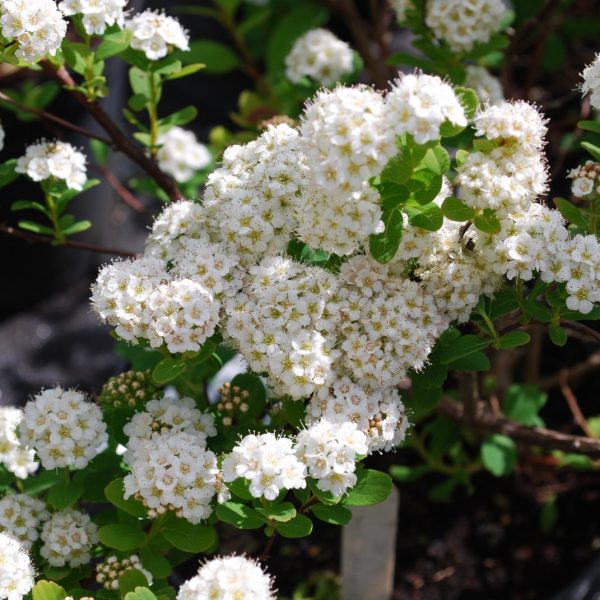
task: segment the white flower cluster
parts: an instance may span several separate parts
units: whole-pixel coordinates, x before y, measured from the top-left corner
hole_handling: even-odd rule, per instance
[[[141,572],[147,579],[148,585],[152,585],[153,579],[152,575],[144,568],[137,555],[132,555],[123,559],[113,555],[107,558],[102,562],[97,564],[96,569],[96,582],[102,585],[102,587],[108,590],[119,590],[119,578],[125,571],[133,569]]]
[[[253,497],[263,497],[269,500],[275,500],[282,490],[286,490],[306,487],[306,467],[297,459],[293,446],[293,440],[285,437],[276,437],[272,432],[260,435],[247,435],[233,449],[230,455],[224,459],[222,467],[224,482],[231,482],[241,477],[249,481],[249,490]]]
[[[504,95],[501,83],[498,78],[492,75],[485,67],[473,65],[469,65],[466,69],[466,78],[463,84],[464,87],[474,89],[481,103],[498,104],[504,100]]]
[[[42,523],[47,520],[50,516],[43,501],[31,497],[25,494],[12,494],[0,499],[0,532],[7,532],[19,540],[25,550],[30,550],[32,545],[39,537],[39,529]]]
[[[297,399],[304,398],[327,381],[333,361],[338,353],[333,349],[335,338],[330,337],[336,328],[335,290],[337,285],[334,276],[316,267],[308,267],[282,257],[264,258],[259,266],[251,268],[244,290],[228,302],[226,307],[227,317],[225,330],[230,342],[240,351],[253,371],[257,373],[267,372],[269,382],[277,393],[289,395]]]
[[[108,26],[114,25],[123,26],[125,19],[124,9],[127,4],[128,0],[62,0],[59,4],[59,8],[65,16],[71,16],[78,14],[82,14],[82,23],[85,30],[89,35],[102,35]]]
[[[62,511],[54,513],[49,520],[45,522],[41,534],[43,544],[40,551],[41,556],[47,560],[50,565],[59,567],[67,565],[73,568],[90,562],[91,558],[91,550],[94,544],[98,543],[97,528],[88,515],[73,509],[67,509]]]
[[[394,12],[396,16],[398,23],[403,23],[406,19],[406,14],[409,9],[413,8],[413,4],[412,0],[390,0],[390,5]]]
[[[367,436],[357,428],[356,424],[350,421],[332,421],[325,417],[298,433],[296,440],[296,452],[299,458],[306,466],[308,475],[317,481],[317,487],[323,491],[330,492],[333,496],[338,497],[343,495],[356,484],[357,478],[355,472],[357,456],[368,454],[368,443]]]
[[[502,18],[507,9],[503,0],[428,0],[425,9],[425,21],[436,37],[445,41],[454,52],[463,52],[471,50],[475,44],[488,42],[493,34],[501,29]]]
[[[194,435],[202,443],[206,443],[207,437],[216,435],[217,431],[214,425],[214,419],[210,414],[204,413],[197,409],[195,401],[188,397],[177,399],[164,397],[159,399],[152,399],[145,405],[145,411],[134,414],[130,421],[124,427],[123,432],[128,438],[127,448],[128,452],[125,456],[126,462],[131,454],[136,452],[142,443],[164,433],[175,432],[183,432]]]
[[[32,180],[37,182],[53,178],[63,180],[68,188],[81,191],[87,180],[86,169],[86,156],[69,143],[56,140],[50,142],[43,140],[27,147],[25,154],[17,160],[15,171],[29,176]]]
[[[37,470],[39,464],[35,459],[35,451],[22,446],[17,435],[17,428],[23,418],[23,412],[17,408],[11,407],[0,407],[0,463],[10,472],[20,479],[24,479]]]
[[[272,578],[262,570],[258,563],[243,556],[232,555],[227,557],[215,558],[204,563],[199,569],[198,574],[185,582],[180,588],[176,600],[275,600]]]
[[[205,443],[202,436],[181,431],[167,431],[140,442],[128,460],[132,472],[124,478],[125,498],[133,496],[145,505],[151,518],[168,511],[173,511],[178,517],[182,517],[195,524],[208,518],[212,512],[211,502],[214,496],[221,491],[220,475],[215,454],[205,448]]]
[[[103,450],[108,438],[100,407],[87,401],[84,394],[75,390],[66,390],[58,388],[43,390],[25,405],[23,421],[20,426],[20,436],[23,443],[35,449],[43,467],[47,469],[70,467],[77,469],[84,469],[92,459]]]
[[[21,600],[33,587],[35,582],[34,577],[34,570],[28,555],[21,546],[19,542],[6,533],[0,533],[0,598],[4,600]]]
[[[3,37],[15,40],[17,45],[15,56],[28,63],[35,63],[49,55],[54,56],[59,48],[66,33],[67,25],[54,0],[3,0],[0,6],[0,18],[1,30]]]
[[[189,36],[178,20],[161,12],[150,10],[146,10],[135,15],[125,23],[125,28],[133,33],[130,44],[133,49],[140,50],[151,60],[157,60],[166,56],[172,46],[181,50],[189,50]]]
[[[262,256],[285,252],[293,229],[290,205],[293,199],[300,193],[303,183],[304,174],[298,152],[298,132],[287,125],[283,124],[276,127],[270,127],[257,139],[247,144],[231,146],[224,153],[222,166],[209,176],[205,192],[204,205],[207,211],[207,219],[211,233],[224,244],[229,252],[238,256],[243,265],[255,264]]]
[[[325,86],[329,86],[337,82],[344,76],[352,72],[354,55],[351,47],[328,30],[317,28],[307,32],[296,40],[290,52],[285,58],[286,76],[291,81],[297,83],[304,77],[308,77],[317,83]]]
[[[573,180],[571,189],[574,196],[581,198],[588,197],[595,194],[600,194],[600,163],[589,160],[584,164],[573,169],[569,172],[568,177]]]
[[[312,397],[308,407],[309,423],[313,423],[318,419],[324,417],[328,422],[342,424],[349,421],[355,424],[358,430],[366,434],[369,452],[390,450],[404,439],[409,423],[405,413],[403,404],[396,388],[392,387],[367,392],[359,386],[353,383],[349,377],[343,377],[334,381],[331,385],[320,388]]]
[[[591,106],[597,109],[600,108],[600,53],[596,55],[596,56],[593,62],[584,69],[581,75],[583,79],[583,82],[581,88],[583,95],[590,93],[590,102]]]
[[[178,127],[174,127],[158,136],[157,143],[160,147],[157,153],[156,157],[162,170],[171,175],[179,182],[185,182],[191,179],[196,172],[207,167],[213,159],[207,147],[199,142],[193,132]]]

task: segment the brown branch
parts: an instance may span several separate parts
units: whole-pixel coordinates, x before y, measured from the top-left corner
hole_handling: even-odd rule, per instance
[[[141,214],[148,214],[149,211],[121,182],[109,169],[102,165],[95,164],[91,166],[103,175],[107,182],[125,203],[133,210]]]
[[[600,368],[600,351],[592,354],[585,360],[573,366],[561,370],[559,374],[553,375],[540,379],[537,384],[538,387],[543,390],[548,390],[560,384],[561,374],[564,374],[565,379],[572,382],[577,380],[589,373]]]
[[[584,324],[580,322],[574,321],[564,320],[560,320],[560,325],[565,328],[570,329],[577,332],[591,340],[599,344],[600,344],[600,332],[599,332]]]
[[[90,102],[83,93],[75,89],[76,83],[64,67],[57,67],[44,60],[42,64],[46,71],[58,80],[69,92],[75,100],[86,108],[91,115],[107,133],[115,147],[126,155],[149,175],[167,194],[172,201],[178,201],[184,198],[173,178],[168,175],[161,170],[155,160],[148,156],[141,147],[134,143],[119,127],[97,102]]]
[[[479,383],[477,375],[475,372],[458,372],[457,375],[461,395],[464,405],[464,416],[466,421],[473,421],[477,420],[478,414],[481,405],[479,391]]]
[[[566,434],[560,432],[539,427],[527,427],[504,417],[495,416],[488,408],[479,411],[477,419],[468,423],[471,428],[481,433],[497,433],[505,435],[517,442],[530,446],[539,447],[545,450],[558,450],[570,453],[583,454],[595,458],[600,458],[600,440]],[[438,411],[445,416],[459,423],[467,424],[464,407],[447,397],[443,397],[438,406]]]
[[[0,91],[0,100],[1,100],[17,108],[21,111],[34,115],[41,119],[53,122],[82,135],[88,138],[95,139],[112,147],[112,141],[100,135],[98,135],[83,128],[62,118],[42,110],[27,106],[11,98]]]
[[[576,397],[569,385],[567,380],[566,371],[564,369],[559,372],[559,378],[561,391],[566,401],[576,423],[589,438],[597,438],[597,437],[589,426],[580,408]]]
[[[129,258],[134,258],[140,255],[133,252],[95,245],[90,243],[76,241],[67,239],[61,244],[57,244],[54,238],[50,236],[40,235],[26,232],[4,224],[0,224],[0,233],[24,240],[31,243],[39,243],[52,245],[56,247],[65,247],[98,253],[107,254]]]

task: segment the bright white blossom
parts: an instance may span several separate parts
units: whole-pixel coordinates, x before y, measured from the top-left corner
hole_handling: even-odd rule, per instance
[[[178,20],[161,12],[150,10],[146,10],[135,15],[125,23],[125,28],[132,32],[131,48],[143,51],[149,60],[157,60],[166,56],[172,46],[181,50],[189,50],[189,36]]]
[[[179,182],[185,182],[191,179],[196,172],[207,167],[213,159],[207,147],[199,142],[193,132],[185,130],[179,127],[174,127],[158,136],[157,143],[160,147],[156,155],[157,159],[162,170],[171,175]]]
[[[146,578],[149,586],[152,585],[153,579],[152,575],[143,566],[138,556],[134,555],[124,558],[119,558],[115,555],[111,555],[96,566],[96,582],[102,585],[103,588],[115,591],[119,589],[119,578],[125,571],[133,569],[141,572]]]
[[[61,567],[67,565],[73,568],[90,562],[91,558],[91,550],[94,544],[98,543],[97,528],[88,515],[72,508],[54,513],[49,520],[45,522],[41,534],[43,544],[40,551],[41,556],[46,559],[51,566]]]
[[[573,195],[580,198],[600,193],[600,163],[589,160],[584,164],[573,169],[568,173],[568,178],[572,179],[572,191]]]
[[[502,86],[498,78],[492,75],[485,67],[473,65],[468,65],[466,68],[467,76],[462,86],[474,89],[479,99],[482,103],[497,104],[504,100],[504,96]]]
[[[596,55],[596,56],[593,62],[585,68],[581,74],[583,81],[581,89],[583,95],[590,93],[590,102],[591,106],[597,109],[600,108],[600,53]]]
[[[35,573],[29,556],[16,539],[5,533],[0,533],[0,598],[3,600],[21,600],[33,587],[35,582],[34,577]]]
[[[182,431],[168,431],[140,441],[129,459],[131,473],[124,478],[125,498],[133,496],[144,504],[152,518],[167,511],[172,511],[179,517],[184,518],[195,524],[207,519],[212,513],[211,503],[214,496],[221,492],[221,482],[215,454],[206,449],[202,437]]]
[[[87,400],[84,394],[75,390],[65,390],[58,388],[43,390],[25,405],[23,421],[20,426],[20,435],[23,443],[35,449],[43,467],[47,469],[70,467],[77,469],[84,469],[92,459],[103,450],[108,439],[100,408]]]
[[[14,407],[0,407],[0,464],[4,465],[8,471],[12,473],[20,479],[24,479],[37,470],[39,464],[35,459],[35,451],[21,445],[17,435],[17,428],[23,418],[23,411]]]
[[[86,156],[70,144],[59,140],[49,141],[43,140],[27,147],[24,155],[18,159],[15,169],[17,173],[27,174],[31,179],[37,182],[53,178],[63,180],[68,188],[81,191],[87,179],[86,170]]]
[[[180,588],[176,600],[275,600],[272,579],[260,566],[256,561],[242,556],[231,555],[233,556],[215,558],[204,563],[198,570],[198,574],[185,582]]]
[[[50,517],[44,502],[38,499],[29,496],[25,494],[12,494],[0,499],[0,532],[7,532],[19,540],[25,550],[30,550],[32,545],[39,537],[39,529],[42,523]]]
[[[17,45],[15,56],[28,63],[35,63],[49,55],[54,56],[59,48],[66,33],[67,25],[54,0],[3,0],[0,6],[0,21],[2,35],[9,40],[14,39]]]
[[[59,4],[59,8],[65,16],[71,16],[77,14],[81,14],[83,27],[88,34],[102,35],[105,31],[107,26],[116,25],[120,27],[124,26],[125,16],[124,10],[127,4],[128,0],[62,0]]]
[[[437,37],[447,42],[451,49],[456,52],[463,52],[471,50],[475,44],[488,42],[493,34],[501,29],[503,17],[507,9],[503,0],[428,0],[425,6],[425,22]]]
[[[293,440],[285,437],[276,437],[272,432],[260,435],[247,435],[234,447],[230,455],[225,458],[222,465],[224,482],[231,482],[241,477],[248,481],[251,495],[258,498],[263,497],[268,500],[275,500],[282,490],[301,488],[305,487],[306,469],[294,454]]]
[[[317,83],[329,87],[344,76],[352,72],[354,54],[351,47],[345,42],[336,37],[333,33],[325,29],[318,28],[309,31],[296,40],[290,52],[285,59],[286,75],[289,80],[297,83],[304,77],[308,77]]]

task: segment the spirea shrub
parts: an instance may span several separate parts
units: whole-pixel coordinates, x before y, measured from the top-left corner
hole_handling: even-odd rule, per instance
[[[2,97],[6,105],[92,138],[88,152],[59,139],[37,141],[0,166],[1,187],[23,174],[42,189],[39,200],[16,200],[11,208],[29,215],[8,231],[35,241],[122,254],[102,266],[91,288],[91,309],[110,330],[131,367],[107,380],[97,396],[52,384],[17,407],[0,408],[0,599],[17,600],[33,590],[33,600],[59,600],[85,596],[106,600],[271,600],[277,586],[260,562],[238,554],[218,558],[218,533],[227,527],[265,532],[267,547],[260,557],[266,560],[274,542],[306,537],[319,521],[344,526],[352,517],[351,507],[383,503],[392,489],[392,477],[376,468],[381,452],[400,459],[412,447],[424,460],[405,479],[439,471],[454,485],[471,486],[472,474],[484,469],[505,476],[517,461],[515,441],[527,426],[543,424],[537,412],[492,405],[491,356],[529,344],[533,326],[546,328],[554,345],[564,346],[569,330],[588,331],[582,321],[600,318],[600,247],[597,239],[600,147],[583,142],[593,159],[569,170],[549,163],[545,150],[550,123],[536,104],[512,98],[496,75],[511,15],[500,0],[391,1],[386,18],[396,28],[365,46],[360,35],[355,46],[326,29],[329,13],[275,2],[216,2],[206,13],[232,34],[232,49],[213,41],[193,40],[178,18],[159,11],[137,12],[122,0],[4,1],[0,5],[3,58],[15,68],[51,76],[102,125],[101,135],[48,114],[45,100],[53,91]],[[97,183],[87,172],[101,172],[129,205],[141,211],[134,194],[145,192],[164,202],[154,216],[142,253],[124,253],[71,239],[92,225],[69,214],[71,201]],[[213,129],[205,146],[187,126],[198,116],[194,105],[166,115],[160,103],[172,80],[193,76],[203,68],[220,74],[241,66],[257,88],[243,93],[231,120],[240,130]],[[106,60],[125,61],[131,91],[122,114],[134,131],[130,136],[102,107],[110,90]],[[130,158],[145,174],[125,185],[111,173],[108,157],[114,148]],[[388,36],[400,34],[396,22],[411,30],[419,54],[391,53]],[[583,70],[582,90],[598,106],[598,58]],[[555,168],[578,201],[546,198]],[[186,560],[199,567],[197,574],[175,590],[173,572]],[[435,433],[454,419],[469,432],[441,442]],[[600,134],[597,121],[583,121],[580,128]],[[235,355],[240,373],[221,370]],[[255,41],[276,27],[266,46]],[[361,13],[350,13],[352,25],[361,27]],[[574,454],[592,446],[573,441]]]

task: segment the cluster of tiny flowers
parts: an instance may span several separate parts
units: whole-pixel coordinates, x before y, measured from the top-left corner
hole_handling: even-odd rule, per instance
[[[1,29],[3,37],[16,40],[17,47],[15,56],[20,59],[29,63],[34,63],[49,55],[54,56],[59,48],[66,33],[67,25],[54,0],[3,0],[0,6],[1,15],[0,19]]]
[[[396,16],[398,23],[403,23],[406,19],[407,11],[414,7],[412,0],[390,0],[390,4]]]
[[[491,142],[489,151],[479,151],[472,153],[460,167],[456,182],[459,186],[459,195],[469,205],[477,209],[491,208],[497,211],[500,217],[515,211],[526,209],[536,198],[546,190],[547,174],[545,161],[542,151],[546,129],[545,122],[534,106],[522,101],[512,103],[506,102],[486,108],[477,115],[474,122],[477,135],[486,137]]]
[[[583,82],[581,88],[583,95],[590,93],[590,102],[591,106],[597,109],[600,108],[600,52],[591,64],[584,69],[581,75],[583,79]]]
[[[504,100],[504,95],[501,83],[498,78],[492,75],[485,67],[473,65],[469,65],[466,69],[466,78],[463,83],[464,87],[474,89],[481,103],[498,104]]]
[[[171,175],[179,182],[185,182],[191,179],[196,172],[207,167],[213,159],[207,147],[199,142],[193,132],[185,130],[179,127],[174,127],[158,136],[157,143],[160,147],[156,155],[160,168],[167,173]]]
[[[584,164],[573,169],[569,172],[568,177],[573,180],[571,189],[574,196],[579,197],[584,197],[600,193],[600,163],[589,160]]]
[[[176,600],[275,600],[272,578],[262,570],[258,563],[243,556],[232,555],[227,557],[215,558],[204,563],[199,569],[198,574],[185,582],[180,588]]]
[[[41,556],[46,559],[51,566],[61,567],[67,565],[73,568],[88,563],[91,559],[91,550],[94,544],[98,543],[97,527],[91,520],[89,516],[74,509],[68,509],[54,513],[49,520],[45,522],[41,534],[43,544],[40,551]]]
[[[124,427],[123,432],[128,438],[127,446],[129,453],[125,455],[125,459],[137,450],[142,443],[164,433],[175,432],[183,432],[196,436],[200,444],[205,444],[208,437],[216,435],[217,431],[214,425],[214,418],[209,414],[203,413],[197,408],[194,400],[188,397],[177,399],[164,397],[159,399],[154,399],[147,403],[144,412],[136,413]]]
[[[428,0],[425,9],[425,21],[436,37],[445,41],[453,51],[462,52],[471,50],[475,44],[488,42],[493,34],[501,29],[502,18],[507,10],[503,0]]]
[[[285,252],[294,226],[290,205],[303,186],[304,173],[298,151],[298,132],[287,125],[283,124],[276,127],[270,127],[257,139],[247,144],[231,146],[224,153],[222,166],[209,176],[205,194],[204,205],[207,211],[207,219],[214,237],[223,243],[229,252],[238,256],[241,263],[246,266],[256,263],[261,256]]]
[[[338,497],[343,495],[356,484],[357,478],[355,472],[356,462],[358,455],[366,455],[369,449],[367,435],[358,429],[357,424],[348,420],[340,422],[324,417],[298,433],[296,440],[296,453],[300,461],[306,465],[308,475],[317,481],[317,487],[323,491],[330,492],[333,496]]]
[[[269,382],[277,394],[287,394],[296,399],[304,398],[326,382],[334,359],[337,355],[333,348],[335,340],[329,337],[335,328],[337,310],[335,303],[336,280],[334,276],[316,267],[309,267],[281,257],[264,258],[259,266],[251,268],[243,291],[226,303],[227,318],[225,330],[231,344],[239,350],[255,373],[267,373]]]
[[[241,477],[249,481],[249,490],[252,495],[257,498],[263,497],[268,500],[275,500],[281,491],[306,487],[306,470],[304,465],[299,461],[295,454],[292,439],[284,437],[276,437],[272,432],[260,435],[247,435],[233,449],[230,455],[225,458],[222,465],[224,482],[231,482]]]
[[[144,407],[146,403],[153,395],[156,390],[150,379],[150,370],[142,371],[136,371],[130,370],[110,378],[103,386],[98,398],[100,404],[105,410],[118,409],[123,409],[131,411]]]
[[[96,582],[102,585],[102,587],[108,590],[119,590],[119,577],[128,570],[136,570],[141,572],[147,579],[148,585],[152,585],[153,579],[152,575],[144,568],[138,556],[134,555],[124,558],[117,558],[117,556],[112,555],[96,566]]]
[[[352,71],[353,67],[353,51],[347,43],[341,40],[328,30],[317,28],[309,31],[296,40],[290,52],[285,58],[286,75],[289,80],[297,83],[304,77],[308,77],[317,83],[326,86],[330,86]]]
[[[17,428],[23,418],[23,412],[17,408],[11,407],[0,407],[0,463],[10,472],[20,479],[24,479],[37,470],[39,464],[35,459],[35,451],[22,446],[17,435]]]
[[[349,377],[342,377],[335,381],[330,386],[321,388],[312,396],[308,409],[310,419],[309,423],[324,417],[330,422],[342,424],[349,421],[356,424],[357,428],[367,436],[367,440],[369,452],[390,450],[404,439],[409,423],[406,417],[403,404],[396,388],[392,387],[367,392],[352,382]]]
[[[172,46],[181,50],[189,50],[189,36],[178,20],[161,12],[151,10],[147,10],[135,15],[125,23],[125,28],[131,32],[132,36],[130,44],[133,49],[140,50],[151,60],[157,60],[166,56]]]
[[[232,387],[230,383],[226,382],[219,389],[220,398],[217,404],[217,408],[222,415],[221,420],[223,426],[228,427],[232,426],[239,416],[248,412],[249,408],[248,402],[250,397],[250,392],[237,386]]]
[[[32,180],[37,182],[53,178],[63,180],[68,188],[81,191],[87,180],[86,169],[86,156],[70,144],[59,140],[49,141],[43,140],[27,147],[25,154],[17,160],[15,171],[29,176]]]
[[[147,508],[149,516],[153,518],[167,511],[172,511],[179,517],[184,518],[195,524],[208,518],[212,512],[211,502],[214,496],[222,491],[219,471],[215,454],[206,449],[201,436],[176,430],[162,433],[141,441],[128,460],[132,471],[124,479],[125,498],[133,496]],[[220,498],[227,498],[226,494]]]
[[[100,408],[87,400],[84,394],[75,390],[65,390],[58,387],[52,389],[44,390],[27,403],[24,409],[24,416],[20,428],[20,435],[23,443],[35,449],[43,467],[49,469],[68,467],[83,469],[105,446],[108,439]]]
[[[81,13],[82,17],[82,23],[85,30],[89,35],[102,35],[108,26],[114,25],[123,26],[125,19],[124,9],[127,4],[128,0],[62,0],[59,4],[59,8],[65,16],[70,16]]]
[[[438,77],[424,74],[406,74],[395,82],[386,97],[386,128],[393,134],[392,139],[406,133],[411,134],[418,144],[424,144],[440,137],[440,127],[446,122],[462,127],[467,126],[467,120],[463,109],[451,86]]]
[[[29,557],[25,550],[21,546],[17,540],[5,533],[0,533],[0,597],[4,600],[21,600],[34,587],[34,570]]]
[[[371,390],[393,385],[411,369],[419,370],[424,367],[427,358],[437,338],[448,325],[447,319],[443,318],[435,304],[433,296],[425,292],[419,284],[402,276],[396,276],[391,265],[381,265],[368,256],[355,256],[343,265],[340,274],[342,300],[340,310],[342,316],[340,330],[342,334],[340,366],[365,388]]]
[[[44,502],[24,494],[15,494],[6,496],[0,500],[0,532],[6,532],[17,538],[25,550],[30,550],[32,545],[39,537],[39,529],[42,523],[50,517]]]

